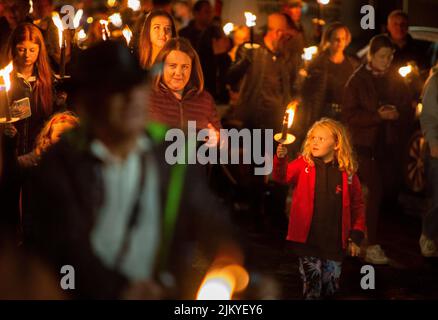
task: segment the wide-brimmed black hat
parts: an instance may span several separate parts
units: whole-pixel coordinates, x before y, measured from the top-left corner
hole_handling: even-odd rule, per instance
[[[80,53],[72,67],[71,78],[68,85],[71,92],[84,91],[99,91],[118,92],[126,90],[139,84],[146,80],[148,75],[147,71],[142,69],[137,58],[133,55],[123,42],[119,41],[102,41],[85,50]]]

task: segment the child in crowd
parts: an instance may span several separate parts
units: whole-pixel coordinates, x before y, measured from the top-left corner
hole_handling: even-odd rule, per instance
[[[343,257],[347,254],[354,256],[358,256],[360,252],[360,244],[364,236],[365,228],[365,212],[360,183],[356,174],[357,168],[357,163],[354,158],[349,136],[343,125],[333,119],[323,118],[312,126],[307,135],[303,145],[302,156],[288,164],[287,157],[287,148],[283,145],[278,146],[274,164],[273,179],[279,183],[293,184],[295,188],[292,201],[287,239],[290,243],[291,248],[299,257],[299,270],[304,283],[303,292],[305,299],[318,299],[331,296],[339,289],[339,282]]]

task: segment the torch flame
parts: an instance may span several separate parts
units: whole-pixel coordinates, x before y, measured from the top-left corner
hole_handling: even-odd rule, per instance
[[[230,265],[221,269],[216,269],[208,272],[197,294],[197,300],[231,300],[234,292],[238,292],[244,290],[247,286],[249,282],[249,276],[246,270],[242,267],[238,265]]]
[[[126,25],[123,30],[122,33],[125,38],[126,41],[128,46],[129,46],[132,36],[132,32],[129,27],[129,26]]]
[[[120,13],[114,13],[108,18],[111,23],[116,27],[120,28],[123,24],[122,18]]]
[[[297,107],[298,103],[297,101],[293,101],[288,105],[286,113],[288,114],[288,128],[292,128],[291,127],[293,123]]]
[[[128,0],[128,7],[132,9],[133,11],[137,11],[140,10],[141,6],[140,0]]]
[[[52,20],[56,27],[58,31],[59,48],[60,47],[61,49],[63,42],[63,35],[64,27],[59,15],[57,12],[53,12],[52,15]]]
[[[302,56],[303,59],[308,61],[312,60],[314,55],[317,54],[318,50],[319,49],[315,46],[311,46],[313,47],[304,48],[304,52]]]
[[[0,75],[3,79],[4,84],[7,92],[10,90],[11,84],[10,78],[10,74],[13,70],[13,62],[11,61],[4,69],[0,70]]]
[[[33,14],[34,10],[33,5],[33,1],[31,0],[29,0],[30,9],[29,10],[29,14]]]
[[[412,72],[413,68],[412,69],[412,65],[409,64],[409,65],[402,67],[399,69],[399,74],[403,77],[405,77]]]
[[[103,20],[103,19],[99,21],[101,25],[102,25],[104,29],[102,31],[102,37],[104,41],[108,40],[107,38],[107,34],[109,37],[110,33],[108,28],[108,24],[109,24],[107,20]]]
[[[223,30],[225,34],[225,35],[229,36],[234,29],[234,24],[230,22],[230,23],[225,24],[224,28],[223,26]]]
[[[256,26],[256,22],[257,18],[256,15],[255,15],[250,12],[245,12],[246,23],[247,27],[252,27]]]
[[[330,2],[330,0],[318,0],[318,3],[322,5],[328,5]]]
[[[73,24],[75,29],[78,28],[83,15],[83,9],[79,9],[76,13],[73,20]]]
[[[114,7],[116,4],[116,0],[108,0],[107,3],[109,7]]]
[[[87,37],[87,36],[84,30],[82,29],[78,32],[77,37],[79,41],[84,41]]]

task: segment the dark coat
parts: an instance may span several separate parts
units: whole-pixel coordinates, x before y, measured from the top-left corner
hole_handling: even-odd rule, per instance
[[[379,143],[399,144],[404,142],[405,136],[413,122],[414,118],[414,110],[411,105],[411,97],[403,80],[398,74],[392,73],[387,73],[380,79],[382,87],[385,92],[385,97],[379,97],[376,85],[376,78],[368,68],[363,64],[351,77],[346,86],[342,113],[343,119],[349,128],[352,134],[353,144],[357,147],[364,147],[374,151]],[[384,104],[390,104],[396,106],[400,114],[399,120],[389,122],[381,119],[377,110]]]
[[[46,121],[50,118],[51,114],[46,114],[41,107],[37,107],[34,94],[35,81],[29,82],[20,77],[17,76],[17,73],[13,72],[12,75],[10,99],[11,104],[14,100],[19,100],[27,97],[30,101],[32,116],[26,119],[21,120],[14,124],[16,126],[18,133],[17,150],[19,156],[29,153],[34,149],[35,141]],[[52,96],[55,97],[55,91],[53,82]]]
[[[236,108],[236,118],[242,122],[244,127],[267,129],[277,129],[281,126],[284,113],[288,104],[292,100],[293,87],[297,66],[294,59],[288,55],[272,53],[267,47],[262,45],[257,49],[247,49],[243,46],[239,49],[237,54],[238,58],[235,63],[230,69],[228,73],[228,80],[231,85],[236,85],[242,80],[239,99]],[[275,80],[280,84],[276,91],[276,94],[271,95],[268,103],[263,97],[268,84],[264,82],[267,76]],[[272,64],[276,66],[276,70],[271,68]]]
[[[74,265],[76,272],[76,288],[73,293],[76,298],[107,299],[119,298],[122,290],[128,285],[127,279],[117,271],[108,269],[94,253],[91,245],[90,236],[95,224],[97,211],[103,202],[103,183],[100,171],[101,162],[93,156],[89,149],[90,141],[80,129],[68,134],[46,154],[40,165],[31,176],[30,183],[32,190],[29,209],[33,221],[31,231],[26,237],[27,246],[41,255],[47,260],[55,273],[59,274],[62,265]],[[227,223],[226,212],[208,190],[206,183],[195,166],[188,166],[184,175],[191,178],[184,180],[177,220],[170,248],[170,256],[166,259],[165,268],[159,268],[157,259],[156,274],[167,270],[175,275],[178,283],[193,283],[192,273],[193,245],[199,240],[202,248],[208,248],[206,254],[214,254],[218,244],[226,242],[231,229]],[[160,195],[163,209],[166,203],[172,166],[168,165],[165,160],[165,145],[157,143],[151,152],[157,160],[160,180]]]
[[[231,60],[227,53],[218,54],[216,55],[213,50],[213,39],[217,39],[223,36],[223,32],[217,25],[212,25],[204,30],[198,30],[195,25],[194,21],[191,21],[188,26],[179,31],[179,36],[190,40],[193,47],[197,52],[199,56],[204,76],[205,88],[215,99],[219,103],[227,103],[229,99],[225,84],[226,72],[231,64]]]
[[[302,114],[299,121],[300,121],[304,124],[302,130],[304,134],[306,132],[314,122],[319,120],[323,116],[327,116],[324,112],[327,103],[330,103],[334,101],[326,101],[328,81],[328,71],[329,57],[328,53],[323,53],[316,58],[309,66],[307,72],[307,76],[303,83],[302,94],[303,105],[298,112]],[[346,76],[346,82],[360,64],[353,58],[346,56],[346,60],[350,67],[350,73]]]

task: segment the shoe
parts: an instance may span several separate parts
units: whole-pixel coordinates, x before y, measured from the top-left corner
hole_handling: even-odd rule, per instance
[[[428,237],[423,234],[422,234],[419,240],[419,243],[422,255],[425,257],[438,257],[438,249],[436,245],[434,240],[429,239]]]
[[[388,264],[390,260],[389,259],[385,254],[380,245],[373,245],[367,247],[365,257],[365,261],[372,264],[381,265]]]

